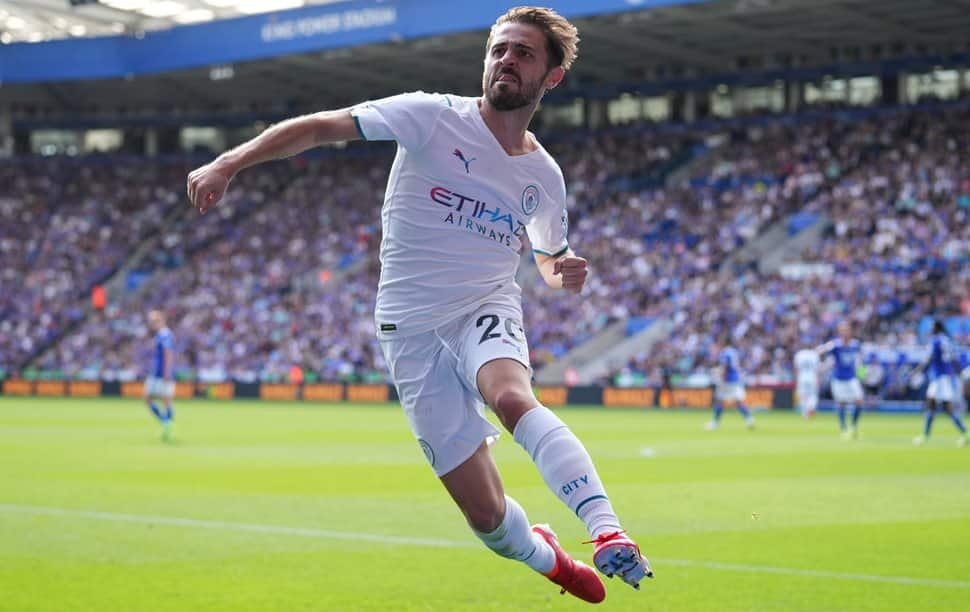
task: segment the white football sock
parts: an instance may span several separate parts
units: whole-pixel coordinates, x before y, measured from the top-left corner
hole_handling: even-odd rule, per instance
[[[583,445],[562,420],[546,407],[540,405],[526,412],[519,420],[513,432],[514,439],[529,453],[549,488],[572,510],[583,520],[593,539],[603,533],[620,530],[620,526],[590,457]]]
[[[496,530],[490,533],[483,533],[473,530],[486,546],[501,556],[521,561],[533,569],[545,575],[551,572],[555,566],[555,554],[551,546],[538,534],[532,531],[524,510],[514,499],[506,496],[506,512],[502,522]]]

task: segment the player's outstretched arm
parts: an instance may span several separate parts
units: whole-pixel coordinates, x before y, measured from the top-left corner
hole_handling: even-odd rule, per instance
[[[561,288],[576,293],[580,293],[588,275],[587,261],[583,258],[576,256],[570,248],[564,253],[558,256],[548,256],[537,252],[535,255],[537,266],[547,285],[553,288]]]
[[[222,199],[231,180],[240,170],[270,160],[287,158],[325,143],[354,140],[360,137],[354,119],[348,109],[315,113],[290,119],[270,127],[258,136],[229,151],[223,153],[212,162],[193,171],[188,175],[187,189],[190,202],[203,214]]]
[[[820,357],[824,357],[831,351],[834,346],[834,341],[830,341],[818,346],[814,350]]]

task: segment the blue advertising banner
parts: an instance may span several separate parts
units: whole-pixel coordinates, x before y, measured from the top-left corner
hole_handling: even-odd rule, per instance
[[[218,21],[146,33],[140,37],[120,36],[65,40],[42,43],[20,43],[0,46],[0,83],[14,83],[113,78],[261,59],[304,52],[445,34],[488,28],[498,16],[517,3],[486,0],[455,2],[448,0],[353,0],[346,2]],[[542,3],[571,18],[703,2],[708,0],[553,0]]]

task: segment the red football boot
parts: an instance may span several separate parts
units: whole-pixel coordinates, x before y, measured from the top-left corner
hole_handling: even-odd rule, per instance
[[[605,588],[601,579],[592,568],[579,561],[574,560],[561,547],[555,534],[548,525],[533,525],[532,530],[542,536],[553,549],[555,554],[555,565],[553,569],[546,577],[551,581],[561,587],[561,594],[568,592],[572,595],[590,603],[598,603],[604,600],[606,595]]]

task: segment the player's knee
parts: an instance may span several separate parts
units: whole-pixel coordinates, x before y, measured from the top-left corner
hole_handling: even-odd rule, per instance
[[[504,519],[504,509],[501,504],[495,503],[485,503],[481,504],[477,504],[471,507],[461,508],[469,525],[476,531],[480,533],[492,533],[499,527]]]
[[[519,389],[510,388],[498,392],[494,397],[492,407],[501,421],[508,431],[512,432],[519,419],[529,410],[535,407],[537,402],[533,394]]]

